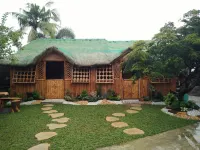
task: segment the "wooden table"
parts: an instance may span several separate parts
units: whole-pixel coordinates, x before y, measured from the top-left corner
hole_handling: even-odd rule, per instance
[[[0,112],[3,111],[4,107],[4,102],[7,101],[11,101],[11,111],[14,112],[19,112],[20,110],[20,106],[21,98],[17,97],[3,97],[1,98],[0,99]]]

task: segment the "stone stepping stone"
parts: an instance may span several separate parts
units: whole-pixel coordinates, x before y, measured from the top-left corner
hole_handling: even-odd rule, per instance
[[[49,139],[57,135],[57,133],[55,132],[41,132],[35,135],[35,137],[36,137],[38,141]]]
[[[46,143],[42,143],[42,144],[37,145],[30,148],[27,150],[49,150],[50,144]]]
[[[120,128],[127,127],[129,125],[127,123],[123,122],[114,122],[110,125],[116,128]]]
[[[64,116],[64,113],[52,113],[54,114],[49,114],[49,116],[53,117],[51,118],[56,118]]]
[[[65,124],[57,124],[51,123],[53,124],[47,124],[47,125],[51,131],[52,130],[59,128],[62,128],[68,126]]]
[[[106,121],[111,122],[118,121],[120,119],[116,117],[107,116],[106,119]]]
[[[69,121],[69,118],[65,117],[57,119],[52,119],[52,121],[54,121],[58,123],[65,123]]]
[[[49,107],[53,107],[55,105],[51,104],[46,104],[42,106]]]
[[[143,109],[140,107],[132,107],[130,109],[138,110],[138,111]]]
[[[126,110],[127,113],[132,114],[138,113],[138,111],[134,110]]]
[[[43,111],[43,113],[51,114],[52,113],[57,113],[59,111],[55,110],[51,110],[47,111]]]
[[[123,113],[114,113],[111,115],[118,117],[124,117],[126,115]]]
[[[53,108],[51,107],[43,107],[45,108],[40,108],[45,111],[50,110]]]
[[[141,135],[139,134],[144,134],[144,131],[137,128],[131,128],[123,130],[123,132],[129,135],[139,135],[137,134]]]

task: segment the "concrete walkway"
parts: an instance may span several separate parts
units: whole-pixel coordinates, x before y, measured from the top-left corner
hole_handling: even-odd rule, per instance
[[[200,144],[195,140],[193,136],[196,131],[198,124],[194,125],[193,125],[182,128],[169,131],[159,134],[156,135],[143,138],[132,141],[125,144],[108,147],[97,149],[100,150],[199,150],[200,148]]]

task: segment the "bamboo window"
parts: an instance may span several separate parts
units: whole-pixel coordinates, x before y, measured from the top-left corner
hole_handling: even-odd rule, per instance
[[[12,79],[13,83],[35,83],[35,79],[36,73],[35,68],[22,68],[14,70],[13,74],[13,78]]]
[[[114,83],[113,70],[112,65],[106,65],[108,66],[103,66],[97,67],[96,78],[96,83]]]
[[[73,77],[72,82],[75,83],[89,83],[90,79],[90,69],[89,68],[81,67],[74,67],[73,70]]]

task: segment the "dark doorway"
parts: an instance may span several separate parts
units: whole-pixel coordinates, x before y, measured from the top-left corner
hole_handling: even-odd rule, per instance
[[[46,79],[64,79],[64,62],[60,62],[54,61],[48,62],[47,60],[46,65]]]

